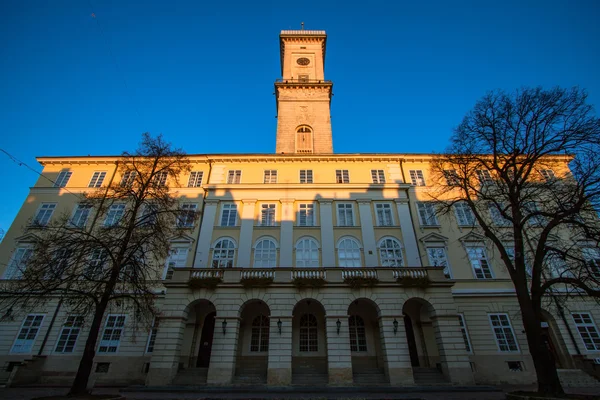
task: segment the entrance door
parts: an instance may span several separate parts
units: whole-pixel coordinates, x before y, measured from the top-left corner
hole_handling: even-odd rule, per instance
[[[404,322],[408,345],[411,362],[411,366],[415,367],[419,367],[419,360],[416,343],[414,333],[412,322],[411,318],[407,314],[404,318]]]
[[[553,342],[552,337],[548,323],[542,322],[542,339],[546,346],[550,352],[557,368],[561,367],[559,358],[557,353],[556,348]]]
[[[198,356],[197,367],[202,368],[208,368],[210,360],[214,332],[216,312],[211,312],[205,317],[203,326],[201,334],[201,338],[199,352]]]

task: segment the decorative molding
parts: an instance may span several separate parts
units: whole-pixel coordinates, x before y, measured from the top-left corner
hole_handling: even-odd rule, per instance
[[[445,236],[435,233],[431,233],[419,239],[419,240],[424,243],[433,242],[443,242],[447,244],[449,238],[445,237]]]

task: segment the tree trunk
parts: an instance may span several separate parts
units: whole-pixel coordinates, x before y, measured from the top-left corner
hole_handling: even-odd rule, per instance
[[[559,379],[555,362],[551,352],[544,341],[542,336],[541,321],[537,316],[539,312],[536,313],[532,302],[528,295],[522,296],[518,295],[522,317],[530,353],[534,364],[538,386],[538,392],[557,395],[565,394]]]
[[[71,396],[87,394],[89,392],[87,386],[92,369],[95,356],[95,352],[97,340],[101,326],[102,320],[107,307],[108,302],[101,301],[101,303],[96,308],[94,316],[90,327],[83,354],[74,380],[68,395]]]

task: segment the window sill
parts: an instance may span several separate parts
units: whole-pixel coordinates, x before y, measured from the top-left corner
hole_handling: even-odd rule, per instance
[[[310,225],[308,226],[296,225],[295,228],[299,228],[303,229],[307,228],[308,229],[319,229],[322,227],[319,225]]]
[[[215,228],[226,229],[232,229],[241,227],[237,225],[236,225],[234,226],[215,226]]]
[[[438,224],[436,225],[425,225],[421,224],[420,227],[420,228],[425,229],[440,229],[441,227],[442,226]]]
[[[377,225],[373,227],[376,228],[380,228],[384,229],[389,228],[395,228],[400,229],[400,226],[398,225]]]
[[[254,225],[254,228],[260,228],[264,229],[277,228],[281,226],[279,225],[266,225],[268,226],[262,225]]]

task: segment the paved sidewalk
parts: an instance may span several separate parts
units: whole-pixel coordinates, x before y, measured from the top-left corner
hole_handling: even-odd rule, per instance
[[[506,392],[518,390],[535,390],[532,386],[507,386],[501,387],[502,391],[492,392],[488,391],[484,392],[471,391],[467,392],[437,392],[430,391],[422,392],[390,393],[376,393],[362,392],[359,387],[354,393],[333,393],[329,391],[320,391],[296,393],[273,392],[251,393],[231,393],[223,392],[219,393],[179,392],[139,392],[129,391],[122,393],[127,399],[136,400],[167,400],[242,399],[307,399],[311,398],[326,399],[386,399],[459,400],[504,400]],[[68,388],[39,388],[0,388],[0,400],[28,400],[37,397],[66,394]],[[578,388],[568,390],[572,393],[595,394],[600,395],[597,388]],[[96,388],[93,393],[110,393],[115,394],[120,392],[121,388]]]

